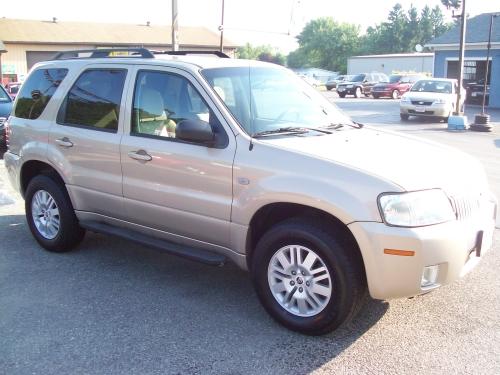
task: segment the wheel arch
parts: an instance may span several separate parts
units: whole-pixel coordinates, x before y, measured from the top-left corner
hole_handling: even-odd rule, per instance
[[[21,195],[24,197],[27,188],[29,183],[35,176],[40,175],[44,175],[48,176],[52,178],[62,186],[66,189],[64,181],[60,174],[53,166],[46,162],[39,160],[30,160],[23,163],[20,172],[20,179],[19,183]]]
[[[248,269],[251,267],[253,254],[258,241],[263,234],[273,226],[283,221],[292,217],[301,217],[315,221],[326,227],[330,228],[342,237],[352,251],[353,258],[359,263],[365,273],[364,263],[361,251],[355,238],[348,226],[339,219],[330,213],[314,207],[295,203],[282,202],[268,204],[258,209],[251,218],[246,240],[246,257]]]

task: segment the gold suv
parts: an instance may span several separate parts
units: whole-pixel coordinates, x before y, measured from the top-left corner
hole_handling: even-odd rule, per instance
[[[378,299],[406,297],[425,293],[467,274],[491,246],[497,202],[491,194],[480,162],[461,152],[415,138],[362,126],[352,121],[293,72],[273,64],[214,56],[199,56],[202,52],[153,53],[143,49],[121,50],[65,51],[50,61],[35,65],[18,94],[12,116],[7,121],[8,152],[3,156],[12,184],[24,195],[27,221],[34,237],[43,248],[59,253],[78,246],[86,230],[114,235],[195,260],[218,266],[228,260],[249,271],[258,296],[268,312],[278,321],[292,330],[317,335],[332,331],[359,312],[367,293]]]

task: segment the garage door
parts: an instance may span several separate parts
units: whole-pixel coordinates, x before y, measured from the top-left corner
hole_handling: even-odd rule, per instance
[[[28,71],[32,66],[41,61],[44,61],[52,59],[57,52],[58,51],[26,51],[26,56]]]

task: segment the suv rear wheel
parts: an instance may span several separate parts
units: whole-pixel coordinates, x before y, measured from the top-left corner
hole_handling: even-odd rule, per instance
[[[366,288],[360,264],[349,250],[351,250],[341,235],[337,238],[331,229],[304,219],[290,219],[274,226],[260,239],[255,251],[251,267],[253,282],[260,301],[271,316],[280,323],[293,330],[310,335],[320,335],[333,331],[343,323],[351,319],[359,310],[366,294]]]
[[[82,241],[85,232],[79,225],[68,195],[65,189],[48,176],[40,175],[35,177],[30,181],[26,190],[25,199],[25,206],[26,216],[30,230],[39,244],[47,250],[55,252],[62,252],[70,250]]]

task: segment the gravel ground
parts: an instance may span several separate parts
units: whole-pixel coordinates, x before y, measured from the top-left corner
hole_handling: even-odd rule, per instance
[[[65,254],[52,254],[41,250],[30,235],[23,213],[23,203],[7,183],[3,162],[0,164],[0,373],[7,374],[344,374],[500,374],[500,277],[500,230],[496,230],[493,248],[474,271],[462,279],[425,296],[387,302],[370,300],[363,311],[352,323],[333,334],[321,337],[308,337],[291,332],[274,323],[259,304],[247,275],[232,265],[214,268],[167,255],[113,238],[89,233],[77,251]],[[414,131],[430,137],[455,138],[450,142],[482,157],[491,158],[491,169],[500,159],[494,136],[468,141],[445,132],[425,131],[426,127],[435,125],[411,123]],[[388,116],[394,103],[386,101],[382,109],[367,109],[374,124]],[[353,101],[343,105],[352,105],[360,111],[359,103]],[[395,120],[389,127],[403,126]]]

